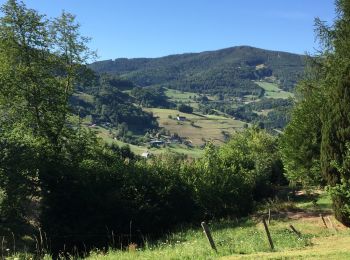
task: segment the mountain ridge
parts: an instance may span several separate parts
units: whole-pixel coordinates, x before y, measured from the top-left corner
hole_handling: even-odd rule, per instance
[[[127,79],[142,87],[153,86],[157,85],[184,91],[189,91],[212,94],[227,94],[239,96],[261,92],[261,88],[252,81],[266,79],[274,81],[283,89],[288,91],[293,90],[296,83],[304,71],[305,63],[305,55],[296,54],[280,51],[274,51],[242,45],[217,50],[194,53],[174,54],[157,58],[120,58],[94,62],[88,66],[98,73],[107,73],[119,77]]]
[[[238,45],[236,46],[226,47],[213,50],[207,50],[195,52],[189,52],[177,53],[169,54],[161,56],[153,57],[135,57],[131,58],[125,57],[120,57],[113,59],[103,59],[92,62],[92,64],[98,62],[108,61],[125,60],[146,59],[158,59],[175,56],[198,54],[210,53],[218,51],[223,51],[238,48],[250,48],[265,51],[273,52],[277,52],[295,55],[302,56],[306,56],[308,55],[296,53],[288,51],[276,50],[272,49],[268,49],[247,45]]]

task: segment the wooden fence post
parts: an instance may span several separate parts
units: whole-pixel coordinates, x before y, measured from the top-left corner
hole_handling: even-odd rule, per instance
[[[295,229],[293,225],[290,225],[291,230],[296,234],[299,236],[297,237],[301,237],[301,233]]]
[[[271,210],[269,208],[268,210],[268,225],[270,225],[271,214]]]
[[[217,248],[216,247],[213,239],[209,229],[205,222],[202,222],[201,225],[206,236],[210,244],[211,248],[217,252]]]
[[[320,214],[320,216],[326,228],[328,228],[328,227],[322,214]]]
[[[264,226],[265,230],[267,235],[271,250],[274,250],[274,246],[273,243],[268,227],[264,218],[262,219]]]

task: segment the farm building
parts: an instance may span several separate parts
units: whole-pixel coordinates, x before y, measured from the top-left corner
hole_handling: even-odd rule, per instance
[[[177,120],[180,121],[185,121],[186,119],[186,117],[182,116],[177,116]]]

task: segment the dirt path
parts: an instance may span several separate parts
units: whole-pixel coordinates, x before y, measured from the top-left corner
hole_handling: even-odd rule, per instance
[[[322,214],[324,217],[327,227],[326,228],[320,216],[320,212],[316,211],[300,210],[302,211],[288,212],[283,212],[283,219],[291,222],[303,224],[307,223],[317,230],[320,232],[326,230],[330,231],[328,235],[315,237],[311,239],[312,245],[301,249],[295,249],[277,252],[267,252],[255,253],[247,255],[234,255],[221,258],[222,260],[241,259],[320,259],[325,259],[329,260],[338,259],[350,259],[350,235],[347,227],[336,221],[329,211],[323,211]]]

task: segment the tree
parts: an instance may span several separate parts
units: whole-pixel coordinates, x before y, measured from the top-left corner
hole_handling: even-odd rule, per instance
[[[325,178],[333,191],[332,195],[335,217],[345,225],[350,226],[350,200],[348,196],[341,192],[337,192],[339,187],[343,183],[348,183],[350,176],[350,169],[340,172],[334,164],[343,165],[346,154],[346,143],[350,141],[350,6],[349,1],[343,0],[336,1],[337,19],[332,28],[317,20],[319,36],[323,44],[325,57],[324,66],[325,74],[320,83],[326,86],[326,95],[327,99],[323,110],[321,114],[322,128],[321,153],[321,167]]]
[[[288,177],[295,179],[325,181],[331,192],[335,217],[345,225],[350,226],[350,200],[347,192],[350,188],[350,169],[346,163],[347,153],[347,144],[350,140],[350,2],[346,0],[336,0],[337,19],[332,27],[316,18],[316,28],[322,49],[313,61],[311,74],[313,78],[307,78],[304,84],[302,100],[297,106],[293,113],[291,122],[287,128],[284,138],[283,156]],[[322,176],[315,174],[320,167]]]
[[[79,136],[80,128],[73,128],[69,121],[70,109],[68,100],[85,71],[82,65],[90,57],[90,53],[86,45],[87,39],[79,35],[79,26],[74,20],[74,16],[66,13],[52,21],[47,19],[36,11],[26,7],[24,3],[14,0],[10,0],[1,7],[2,16],[0,20],[0,121],[1,125],[0,134],[0,178],[1,188],[5,190],[5,202],[2,206],[7,207],[7,218],[15,215],[24,220],[25,216],[25,205],[40,191],[43,198],[51,189],[46,181],[49,170],[63,158],[73,159],[75,155],[71,154],[68,148],[70,143]],[[60,181],[58,175],[56,181]]]
[[[7,123],[20,122],[26,126],[31,126],[33,133],[38,134],[42,129],[45,108],[42,102],[44,96],[49,96],[50,92],[43,86],[50,86],[51,82],[46,81],[48,72],[42,68],[50,68],[48,55],[49,49],[48,32],[47,28],[48,22],[34,10],[27,9],[23,3],[18,3],[14,0],[10,0],[0,9],[4,15],[0,20],[0,57],[1,61],[0,72],[0,83],[2,87],[0,94],[1,109],[8,116],[3,120],[2,125],[7,125]]]
[[[0,120],[1,127],[0,134],[0,177],[1,187],[4,191],[4,199],[1,206],[2,217],[8,220],[15,225],[19,222],[25,222],[26,212],[26,207],[29,203],[31,198],[36,196],[39,183],[38,179],[39,159],[39,146],[45,147],[43,138],[46,126],[50,117],[45,105],[50,96],[51,81],[48,76],[51,71],[42,69],[50,67],[48,32],[47,28],[48,22],[34,10],[27,9],[24,4],[11,0],[1,7],[3,15],[0,19],[0,108],[1,115]]]
[[[182,104],[181,103],[178,107],[178,111],[182,112],[183,113],[187,113],[191,114],[193,112],[193,108],[190,106]]]
[[[285,129],[280,142],[281,154],[285,171],[285,174],[292,184],[301,184],[305,186],[325,184],[320,173],[320,154],[321,132],[321,124],[320,113],[323,102],[322,90],[318,86],[310,77],[307,81],[300,82],[297,88],[298,98],[296,101],[295,106],[291,114],[291,120]]]
[[[70,112],[68,100],[72,93],[74,88],[81,78],[84,70],[81,64],[87,61],[91,53],[86,46],[88,39],[80,36],[79,31],[79,26],[74,20],[74,15],[63,12],[62,16],[52,21],[47,20],[43,15],[38,14],[35,10],[29,9],[21,2],[10,0],[0,9],[4,14],[0,21],[0,58],[2,62],[0,68],[0,83],[3,87],[0,94],[1,102],[1,108],[8,114],[8,118],[17,118],[11,122],[21,122],[25,128],[32,130],[35,136],[46,138],[52,145],[59,146],[60,138],[67,123],[67,118]]]

